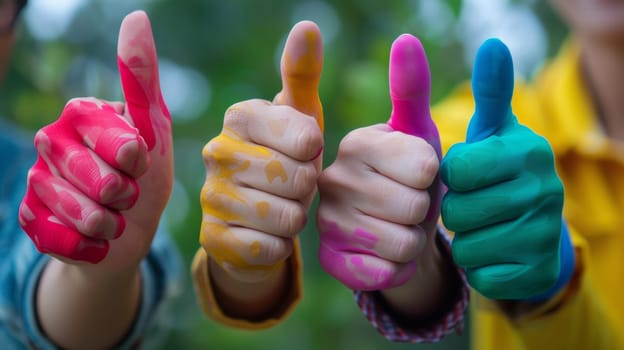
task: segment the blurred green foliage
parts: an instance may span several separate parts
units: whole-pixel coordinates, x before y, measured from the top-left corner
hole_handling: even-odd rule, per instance
[[[42,41],[33,36],[25,25],[20,28],[11,68],[0,97],[0,113],[29,129],[35,130],[57,118],[65,103],[71,97],[90,95],[112,100],[121,99],[116,69],[116,40],[119,24],[126,13],[139,8],[145,9],[150,16],[160,58],[200,73],[209,83],[207,102],[197,119],[174,119],[174,130],[177,182],[169,209],[172,218],[170,228],[188,266],[198,244],[198,236],[201,217],[198,196],[205,174],[200,152],[203,144],[220,132],[223,112],[234,102],[251,98],[271,99],[280,89],[278,61],[282,46],[290,27],[298,20],[309,19],[319,22],[322,32],[332,34],[324,46],[325,58],[320,93],[325,108],[326,128],[325,165],[334,159],[339,140],[351,129],[387,120],[390,110],[387,79],[387,62],[391,43],[401,33],[408,32],[419,36],[427,51],[432,74],[432,101],[437,101],[449,92],[456,83],[469,78],[469,68],[463,57],[464,47],[458,35],[457,22],[462,10],[462,0],[375,1],[371,0],[291,1],[198,1],[85,1],[61,37],[50,41]],[[468,331],[462,336],[454,335],[435,345],[392,344],[381,337],[365,320],[353,301],[352,293],[323,272],[316,259],[317,240],[313,208],[310,221],[301,236],[304,259],[304,298],[294,313],[282,324],[268,330],[252,332],[229,329],[205,319],[196,304],[188,275],[181,300],[174,307],[172,323],[174,330],[166,339],[158,339],[163,348],[192,349],[406,349],[410,348],[467,349]],[[543,21],[550,42],[548,54],[552,54],[566,32],[543,1],[517,1],[531,7]],[[450,21],[419,16],[425,2],[436,4],[450,15]],[[426,24],[438,21],[437,31],[431,30]]]

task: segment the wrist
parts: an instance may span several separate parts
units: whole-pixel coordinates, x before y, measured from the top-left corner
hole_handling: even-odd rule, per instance
[[[41,328],[50,340],[62,348],[109,348],[120,341],[132,326],[140,304],[142,283],[139,270],[114,276],[110,274],[94,273],[83,266],[66,263],[52,258],[43,271],[38,284],[36,295],[36,315]]]
[[[45,268],[44,273],[48,270],[53,271],[58,275],[75,283],[79,283],[95,287],[104,286],[109,286],[114,285],[120,287],[140,284],[140,269],[139,265],[126,268],[122,270],[111,271],[97,264],[81,263],[76,264],[53,258],[49,262],[47,267]]]
[[[252,280],[244,279],[240,279],[238,275],[234,275],[217,264],[213,259],[209,258],[208,260],[210,275],[211,282],[216,300],[223,312],[230,317],[252,320],[262,320],[269,313],[273,311],[287,291],[289,284],[287,283],[289,276],[289,271],[288,266],[285,262],[281,262],[272,269],[270,273],[263,274],[261,278],[257,278]]]
[[[407,283],[400,287],[381,291],[384,298],[391,308],[398,316],[414,320],[426,320],[434,318],[445,311],[461,287],[461,279],[449,255],[443,253],[439,240],[443,238],[438,234],[434,234],[431,238],[416,263],[417,265],[415,272]]]

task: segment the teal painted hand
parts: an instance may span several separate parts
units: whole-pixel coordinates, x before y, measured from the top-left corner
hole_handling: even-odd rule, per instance
[[[518,122],[510,109],[513,90],[513,66],[510,53],[503,43],[491,38],[480,47],[475,63],[472,84],[476,107],[468,128],[466,142],[453,146],[441,163],[441,178],[449,189],[442,202],[442,216],[445,226],[456,233],[452,245],[452,252],[457,264],[464,268],[471,286],[486,297],[494,299],[526,299],[545,291],[555,284],[560,274],[559,248],[562,222],[563,188],[555,170],[552,150],[546,140]]]

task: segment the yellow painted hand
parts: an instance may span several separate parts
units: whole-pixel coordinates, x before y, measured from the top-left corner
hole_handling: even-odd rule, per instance
[[[323,117],[318,88],[322,66],[322,43],[319,29],[313,22],[303,21],[294,26],[287,40],[282,57],[281,68],[283,87],[272,103],[264,100],[249,100],[232,105],[225,114],[223,131],[205,146],[203,155],[207,170],[207,176],[201,195],[203,215],[200,242],[212,260],[235,279],[247,282],[259,281],[270,275],[293,253],[293,240],[305,225],[310,204],[316,192],[316,180],[320,172],[321,162]]]

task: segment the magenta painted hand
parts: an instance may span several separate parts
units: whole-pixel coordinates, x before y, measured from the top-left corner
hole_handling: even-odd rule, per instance
[[[438,132],[430,116],[429,105],[430,76],[425,53],[418,39],[406,34],[399,37],[392,46],[390,57],[390,94],[393,108],[390,120],[387,124],[374,125],[352,131],[341,142],[336,161],[324,171],[319,180],[320,199],[318,213],[318,226],[321,233],[319,255],[321,265],[329,273],[350,288],[360,290],[381,290],[403,285],[414,273],[423,249],[434,249],[434,239],[436,223],[439,216],[441,191],[438,175],[438,169],[441,152]]]
[[[135,265],[147,254],[161,215],[171,191],[173,175],[172,158],[171,123],[169,113],[162,98],[159,84],[157,58],[149,21],[144,12],[136,12],[127,16],[121,25],[118,44],[118,63],[126,103],[104,101],[93,98],[80,98],[69,101],[57,121],[41,129],[34,138],[39,157],[29,173],[27,192],[20,208],[19,222],[40,251],[70,261],[104,262],[111,270]]]

